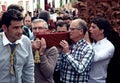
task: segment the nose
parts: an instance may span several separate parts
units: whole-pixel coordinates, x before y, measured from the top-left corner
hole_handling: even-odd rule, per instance
[[[37,33],[41,31],[37,28],[36,31]]]
[[[92,29],[91,25],[90,28],[87,30],[89,31],[93,30]]]
[[[23,28],[19,27],[18,31],[19,33],[23,33]]]
[[[71,32],[71,29],[67,30],[70,32]]]

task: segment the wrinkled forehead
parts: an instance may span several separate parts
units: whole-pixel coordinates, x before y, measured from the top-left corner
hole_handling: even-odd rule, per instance
[[[44,27],[44,23],[42,22],[34,22],[33,24],[33,28],[36,27]]]
[[[12,25],[23,24],[23,20],[17,21],[19,20],[11,20],[10,25]]]
[[[30,16],[26,16],[25,19],[26,20],[30,20],[31,22],[31,17]]]
[[[76,21],[72,21],[70,25],[70,27],[79,27],[78,22]]]
[[[9,27],[23,27],[24,23],[23,25],[23,20],[19,21],[15,21],[13,20],[9,23],[11,24],[7,27],[11,26]]]

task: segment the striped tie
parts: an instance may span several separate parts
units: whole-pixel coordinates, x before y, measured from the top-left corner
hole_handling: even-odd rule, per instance
[[[11,53],[13,53],[14,49],[16,45],[17,44],[9,44],[11,49]]]
[[[10,57],[10,61],[11,65],[10,72],[13,76],[15,71],[14,66],[14,57],[16,44],[9,44],[10,46],[11,52]]]

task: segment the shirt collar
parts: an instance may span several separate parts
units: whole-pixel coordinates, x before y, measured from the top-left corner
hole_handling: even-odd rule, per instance
[[[3,45],[5,46],[9,44],[12,44],[8,39],[3,31]],[[22,40],[20,39],[16,41],[15,40],[14,44],[22,44]]]
[[[77,42],[76,44],[78,45],[85,40],[84,39],[83,37],[82,39]]]
[[[73,48],[75,48],[84,42],[85,42],[85,39],[83,38],[81,39],[76,43],[73,44]]]
[[[106,40],[107,40],[106,36],[105,38],[104,38],[100,40],[95,43],[94,41],[93,44],[93,45],[100,44],[102,44],[100,43]]]

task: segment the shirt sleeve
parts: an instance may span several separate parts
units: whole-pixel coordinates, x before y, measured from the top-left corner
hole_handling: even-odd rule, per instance
[[[26,49],[28,53],[28,57],[27,57],[25,65],[23,66],[23,70],[22,79],[23,83],[34,83],[34,62],[32,50],[31,44],[30,40],[29,42],[27,41],[26,45]]]
[[[40,70],[42,74],[45,78],[46,79],[50,77],[52,75],[53,75],[56,64],[57,60],[58,54],[57,48],[54,47],[52,48],[48,50],[50,51],[46,51],[48,52],[44,54],[46,55],[41,56],[40,69]]]
[[[88,47],[84,50],[83,51],[83,52],[79,54],[79,48],[77,52],[76,50],[76,53],[72,54],[68,53],[65,54],[67,55],[65,55],[68,63],[79,73],[83,73],[88,66],[92,61],[94,54],[94,53],[93,49],[92,49]],[[74,55],[75,56],[81,56],[81,58],[79,59],[74,59],[76,58],[72,56]]]
[[[96,62],[104,60],[111,58],[112,58],[112,57],[114,53],[114,51],[115,49],[113,45],[109,45],[110,46],[106,46],[104,49],[104,46],[101,50],[100,48],[99,51],[97,51],[95,50],[94,62]],[[102,47],[102,46],[101,45],[101,47]]]

